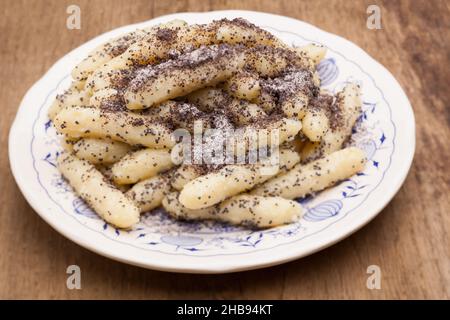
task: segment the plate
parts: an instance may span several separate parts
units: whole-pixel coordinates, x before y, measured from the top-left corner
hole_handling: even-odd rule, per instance
[[[9,153],[12,172],[22,193],[36,212],[56,230],[79,245],[110,258],[142,267],[167,271],[197,273],[224,273],[265,267],[300,258],[329,246],[353,233],[374,218],[392,198],[403,183],[411,164],[415,147],[415,129],[413,112],[405,93],[391,74],[361,49],[349,41],[300,21],[276,15],[247,11],[216,11],[201,13],[179,13],[116,29],[93,39],[63,57],[27,92],[20,106],[9,135]],[[300,45],[311,42],[322,44],[329,48],[327,55],[317,68],[325,89],[336,92],[349,82],[358,82],[363,88],[363,110],[354,134],[354,144],[364,149],[369,160],[363,172],[327,190],[298,201],[304,206],[305,215],[299,222],[266,230],[253,230],[210,222],[181,222],[172,220],[161,209],[143,215],[140,223],[130,230],[125,231],[116,229],[102,220],[76,195],[62,178],[55,166],[55,158],[60,150],[54,129],[47,116],[47,110],[55,96],[70,84],[70,70],[92,49],[104,41],[128,31],[178,18],[191,23],[205,23],[225,17],[229,18],[242,17],[271,32],[291,45]]]

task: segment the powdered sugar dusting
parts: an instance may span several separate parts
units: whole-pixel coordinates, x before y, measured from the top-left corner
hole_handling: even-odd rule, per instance
[[[308,95],[314,92],[315,88],[313,81],[311,72],[307,70],[303,69],[295,69],[295,70],[286,72],[284,75],[276,78],[261,81],[261,85],[262,89],[270,94],[275,97],[279,101],[283,101],[290,98],[298,92],[301,92]]]

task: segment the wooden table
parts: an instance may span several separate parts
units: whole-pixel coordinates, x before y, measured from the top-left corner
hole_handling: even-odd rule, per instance
[[[344,1],[263,1],[259,0],[213,1],[90,1],[86,0],[50,1],[2,0],[0,22],[0,95],[1,99],[0,138],[2,146],[0,160],[0,298],[136,298],[140,299],[203,298],[222,299],[226,298],[303,299],[357,298],[362,299],[450,298],[450,211],[449,191],[450,92],[449,86],[450,1]],[[186,275],[152,271],[130,266],[104,258],[78,246],[57,233],[32,210],[19,191],[10,172],[7,151],[7,139],[10,126],[22,97],[28,89],[58,58],[96,35],[120,26],[179,11],[203,11],[220,9],[244,9],[269,12],[298,18],[353,41],[388,68],[401,83],[412,103],[417,121],[417,150],[412,168],[405,183],[397,195],[376,219],[351,237],[319,253],[287,264],[260,270],[224,275]],[[66,267],[71,264],[80,265],[82,272],[82,290],[66,289]],[[66,25],[66,7],[75,3],[81,7],[82,30],[67,30]],[[370,3],[380,5],[382,17],[382,30],[366,29],[367,8]],[[380,266],[382,273],[382,290],[368,290],[366,268],[374,264]]]

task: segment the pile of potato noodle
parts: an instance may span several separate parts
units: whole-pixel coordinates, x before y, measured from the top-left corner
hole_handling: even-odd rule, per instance
[[[77,194],[83,199],[106,221],[119,228],[128,228],[139,222],[140,214],[161,206],[174,218],[186,220],[209,219],[256,228],[266,228],[293,222],[302,217],[302,207],[294,199],[325,189],[363,169],[366,161],[364,153],[356,147],[345,147],[361,109],[360,87],[350,83],[335,95],[321,90],[316,66],[327,53],[324,47],[311,44],[301,47],[290,47],[268,32],[241,18],[232,20],[222,19],[205,25],[199,24],[189,25],[184,21],[176,20],[128,33],[104,43],[91,52],[72,72],[73,82],[65,92],[57,96],[48,113],[61,139],[64,150],[58,157],[58,168]],[[212,150],[220,150],[225,146],[228,162],[206,161],[206,154]],[[196,147],[177,138],[178,130],[183,130],[194,140],[200,141]],[[210,130],[216,133],[201,136],[197,133]],[[221,159],[222,151],[215,152],[215,159]],[[259,158],[250,156],[266,149]]]

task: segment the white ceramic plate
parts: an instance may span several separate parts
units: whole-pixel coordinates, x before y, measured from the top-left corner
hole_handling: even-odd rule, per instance
[[[122,27],[97,37],[71,52],[58,61],[28,92],[23,100],[9,136],[9,152],[12,171],[19,186],[28,201],[40,216],[59,232],[76,243],[100,254],[120,261],[148,268],[168,271],[202,273],[220,273],[259,268],[282,263],[305,256],[329,246],[344,238],[364,225],[377,215],[395,194],[405,179],[413,157],[415,146],[415,132],[413,112],[407,97],[398,83],[388,71],[353,43],[303,22],[289,18],[270,14],[246,11],[217,11],[204,13],[182,13],[165,16],[139,24]],[[256,231],[214,223],[190,223],[173,221],[161,211],[143,215],[141,222],[130,231],[117,230],[98,218],[72,191],[61,177],[54,165],[56,154],[60,149],[54,131],[47,116],[47,110],[56,95],[70,84],[70,71],[93,48],[112,37],[142,27],[178,18],[191,23],[205,23],[225,17],[229,18],[242,17],[272,32],[287,43],[297,45],[310,42],[324,44],[329,48],[326,58],[318,68],[324,86],[336,93],[347,81],[356,81],[362,85],[363,95],[363,114],[354,136],[355,143],[366,151],[369,161],[364,172],[330,189],[300,201],[306,213],[303,219],[297,223],[262,231]]]

